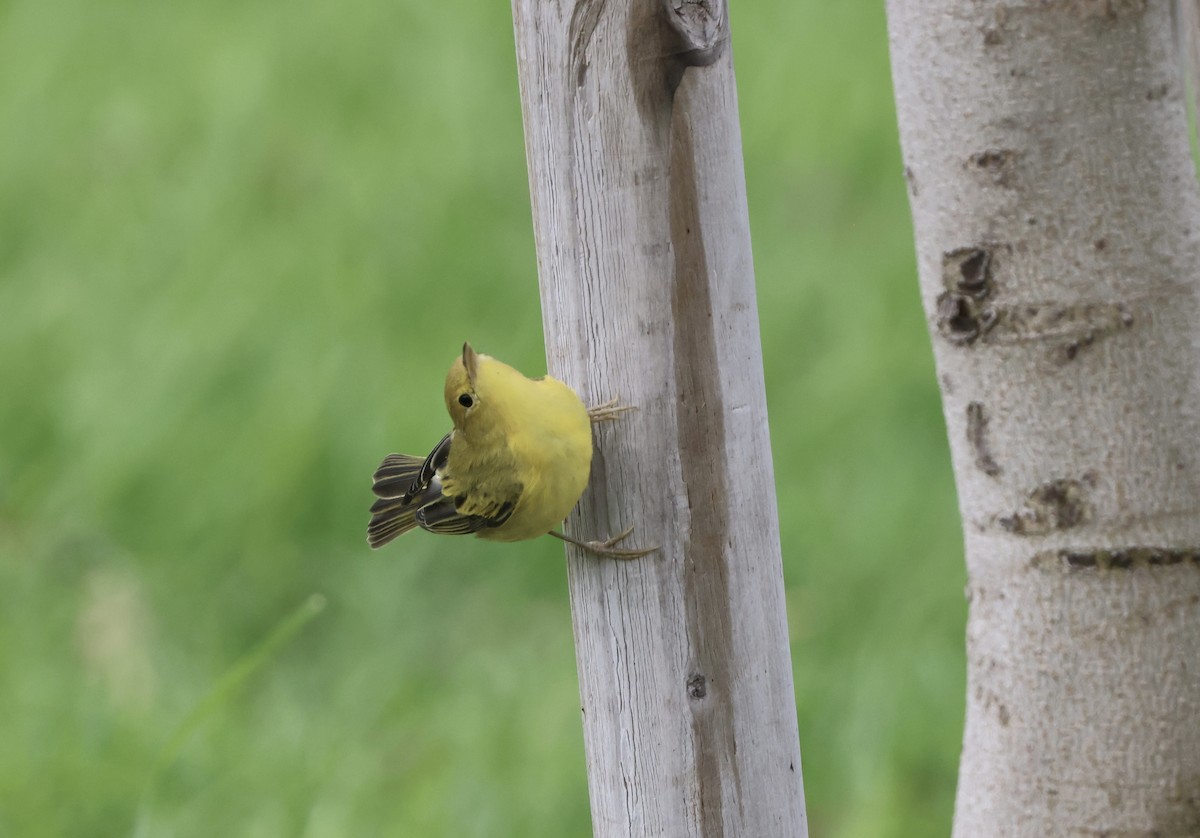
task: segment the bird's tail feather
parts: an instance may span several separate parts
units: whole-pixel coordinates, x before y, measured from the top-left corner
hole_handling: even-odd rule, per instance
[[[417,526],[416,515],[418,508],[415,504],[406,504],[398,499],[380,499],[372,508],[372,515],[368,528],[368,543],[373,548],[378,548]]]
[[[413,486],[423,467],[425,459],[402,454],[390,454],[383,461],[373,476],[373,492],[381,498],[399,498],[406,494]]]
[[[373,491],[379,498],[370,509],[372,515],[368,528],[368,543],[373,548],[378,548],[417,526],[416,513],[420,507],[420,503],[414,503],[411,497],[406,503],[404,498],[415,483],[425,459],[402,454],[392,454],[385,458],[374,474]]]

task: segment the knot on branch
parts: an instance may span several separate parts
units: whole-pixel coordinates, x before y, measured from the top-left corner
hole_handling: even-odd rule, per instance
[[[686,66],[706,66],[715,62],[721,55],[725,44],[728,40],[726,6],[725,0],[661,0],[661,9],[675,44],[674,56]]]

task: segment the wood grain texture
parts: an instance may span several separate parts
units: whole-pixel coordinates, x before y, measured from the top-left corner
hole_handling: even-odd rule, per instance
[[[969,585],[967,714],[954,827],[955,836],[1177,836],[1200,836],[1200,520],[1200,297],[1200,196],[1193,171],[1174,9],[1168,0],[1025,0],[982,4],[950,0],[890,0],[888,14],[898,115],[915,230],[922,294],[934,345],[964,527]]]
[[[627,3],[514,0],[513,8],[549,369],[595,404],[616,395],[639,409],[612,425],[600,426],[590,488],[567,527],[576,538],[604,538],[634,523],[630,546],[660,545],[660,552],[631,563],[569,553],[569,575],[595,836],[802,836],[806,834],[797,731],[734,79],[724,2],[639,0]]]

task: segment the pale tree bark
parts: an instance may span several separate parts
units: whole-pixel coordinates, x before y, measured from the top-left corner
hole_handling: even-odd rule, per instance
[[[1200,313],[1196,281],[1200,265],[1200,207],[1189,149],[1183,80],[1172,6],[1165,0],[1032,0],[982,3],[965,0],[888,0],[888,15],[900,128],[916,236],[921,289],[934,344],[964,526],[969,583],[967,716],[954,827],[956,836],[1200,836]]]
[[[636,524],[629,546],[660,545],[659,553],[632,562],[598,559],[569,548],[569,576],[595,836],[799,836],[806,835],[799,752],[733,70],[723,2],[513,0],[513,10],[549,368],[594,404],[617,394],[637,410],[600,429],[591,486],[568,527],[576,538],[603,538]]]

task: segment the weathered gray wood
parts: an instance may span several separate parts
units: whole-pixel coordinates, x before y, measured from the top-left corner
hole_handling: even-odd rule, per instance
[[[604,538],[632,523],[638,527],[626,546],[661,545],[661,553],[627,563],[570,553],[569,574],[595,835],[599,836],[801,836],[806,834],[797,731],[733,70],[724,4],[650,0],[623,3],[514,0],[513,7],[549,368],[594,404],[617,394],[639,410],[600,430],[592,483],[568,528],[575,537]]]
[[[1200,836],[1200,353],[1197,348],[1200,203],[1188,143],[1183,80],[1169,0],[1031,0],[982,4],[957,0],[890,0],[888,15],[899,123],[911,198],[923,297],[934,343],[965,531],[969,586],[967,715],[954,830],[956,836]]]

